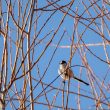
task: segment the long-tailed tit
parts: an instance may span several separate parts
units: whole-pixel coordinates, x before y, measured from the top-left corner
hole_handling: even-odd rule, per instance
[[[60,63],[58,71],[59,75],[65,80],[70,80],[68,79],[73,78],[87,85],[89,85],[89,84],[82,80],[74,76],[73,72],[72,72],[71,68],[67,67],[67,62],[63,60],[60,62]]]

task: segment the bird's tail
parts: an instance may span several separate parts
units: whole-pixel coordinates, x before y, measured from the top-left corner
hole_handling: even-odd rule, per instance
[[[73,77],[73,78],[87,85],[89,85],[89,84],[82,80],[74,76]]]

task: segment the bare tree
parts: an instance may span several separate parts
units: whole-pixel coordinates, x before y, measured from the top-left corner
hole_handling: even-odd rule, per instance
[[[110,109],[110,80],[109,76],[110,70],[110,53],[109,55],[110,47],[110,4],[109,0],[56,0],[0,0],[0,60],[1,64],[0,73],[0,108],[4,110],[9,108],[13,110],[24,110],[31,109],[31,110],[44,108],[50,110],[54,109],[73,110],[93,109],[100,110]],[[62,82],[60,77],[57,73],[58,64],[61,58],[65,58],[66,55],[69,65],[78,76],[79,73],[79,78],[83,78],[89,82],[90,86],[86,87],[78,82],[73,81],[69,80],[67,84]]]

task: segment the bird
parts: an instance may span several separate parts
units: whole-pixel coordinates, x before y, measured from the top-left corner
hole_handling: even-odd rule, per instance
[[[59,63],[59,67],[58,72],[60,76],[61,76],[64,81],[67,80],[69,80],[71,78],[83,83],[86,85],[90,85],[88,83],[80,79],[75,76],[74,75],[74,74],[71,68],[69,67],[68,66],[66,61],[64,60],[63,60]]]

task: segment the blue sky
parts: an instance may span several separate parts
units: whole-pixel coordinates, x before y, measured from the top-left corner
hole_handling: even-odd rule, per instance
[[[77,33],[79,37],[83,32],[86,29],[86,30],[83,35],[82,38],[85,44],[95,44],[87,47],[92,51],[92,53],[85,47],[83,47],[81,52],[81,48],[78,48],[75,53],[72,59],[71,66],[78,65],[83,65],[84,67],[82,56],[84,59],[84,53],[86,56],[87,61],[92,71],[90,74],[87,69],[79,67],[72,67],[73,73],[74,71],[75,76],[79,77],[89,83],[91,79],[92,80],[94,84],[94,88],[92,85],[88,86],[85,85],[74,80],[70,80],[70,91],[73,92],[69,94],[69,98],[68,107],[74,109],[78,109],[78,103],[77,105],[78,97],[78,92],[79,86],[77,85],[80,85],[80,94],[84,95],[83,96],[79,96],[80,98],[80,104],[81,110],[87,110],[92,109],[90,110],[96,109],[95,106],[95,100],[92,99],[96,98],[97,101],[99,97],[102,102],[108,103],[110,100],[110,93],[109,95],[110,90],[107,90],[107,88],[110,83],[109,73],[110,73],[109,65],[108,64],[101,61],[97,58],[95,57],[97,56],[106,61],[107,59],[104,49],[104,45],[98,46],[94,45],[96,44],[103,43],[103,39],[100,35],[93,31],[94,30],[98,31],[95,24],[96,23],[98,28],[101,30],[101,19],[100,17],[94,20],[95,23],[93,23],[91,23],[91,16],[95,19],[96,15],[101,13],[101,12],[97,7],[95,4],[94,6],[97,11],[97,13],[95,11],[92,7],[88,7],[90,6],[90,2],[85,0],[84,1],[76,0],[78,1],[74,1],[74,3],[71,8],[74,12],[70,11],[69,12],[72,16],[67,15],[64,20],[60,28],[51,43],[48,47],[44,54],[33,68],[31,72],[32,72],[32,77],[36,79],[35,81],[33,78],[33,88],[37,85],[39,78],[37,68],[38,65],[41,78],[47,67],[59,41],[59,40],[63,34],[64,30],[66,30],[65,34],[58,47],[51,62],[47,71],[46,71],[45,75],[42,80],[45,84],[50,84],[58,75],[58,71],[59,61],[64,60],[68,61],[70,57],[70,48],[72,41],[72,39],[74,28],[75,30],[74,38],[75,36],[74,44],[77,44],[78,40],[77,35]],[[60,10],[56,12],[55,12],[49,21],[48,21],[43,29],[38,36],[37,40],[34,42],[37,44],[39,40],[43,38],[45,35],[49,34],[43,41],[34,48],[34,54],[31,53],[31,59],[33,54],[33,58],[32,64],[34,64],[44,49],[46,45],[54,34],[58,27],[64,15],[65,14],[60,11]],[[39,11],[33,15],[33,24],[35,20],[42,12],[42,14],[38,19],[37,23],[36,24],[37,28],[38,29],[34,30],[35,26],[35,24],[32,25],[32,27],[30,35],[31,39],[31,44],[32,42],[36,31],[37,34],[41,28],[49,17],[53,12],[45,11]],[[56,88],[47,93],[47,99],[51,105],[52,101],[57,93],[58,89],[58,88],[63,89],[63,85],[61,86],[62,81],[61,77],[59,77],[50,85]],[[16,42],[17,38],[17,29],[14,23],[13,22],[11,17],[10,16],[9,25],[11,31],[8,32],[8,34],[11,39]],[[37,99],[34,108],[38,110],[46,110],[49,108],[41,103],[43,103],[47,104],[47,102],[45,97],[43,94],[43,96]],[[82,15],[82,17],[85,18],[89,18],[85,20],[83,19],[81,19],[78,23],[77,31],[74,26],[75,19],[73,18],[75,15],[76,9],[78,9],[78,15]],[[63,92],[59,91],[54,105],[57,106],[62,106],[62,93]],[[34,93],[34,98],[36,98],[42,91],[43,90],[41,84],[38,84],[33,93]],[[18,20],[18,16],[17,14],[18,10],[18,6],[17,1],[12,0],[12,3],[15,3],[15,6],[13,7],[14,11],[14,16],[15,20]],[[17,88],[19,92],[22,90],[23,83],[23,79],[21,79],[16,81]],[[47,4],[46,0],[38,0],[38,8],[42,8],[49,4]],[[2,59],[3,47],[3,37],[0,37],[0,49],[1,47],[0,56],[0,63]],[[14,43],[12,42],[12,61],[14,64],[15,53],[16,47]],[[104,26],[104,37],[105,37],[109,40],[110,40],[110,36],[105,25]],[[24,38],[24,44],[23,42],[24,50],[23,48],[25,55],[27,51],[27,49],[26,51],[27,45],[27,40],[25,36]],[[70,2],[72,0],[62,0],[56,4],[63,5],[64,5]],[[3,12],[6,12],[7,8],[6,3],[4,0],[2,3],[2,8]],[[110,29],[110,21],[104,16],[103,18],[108,27],[109,31]],[[27,0],[21,0],[21,3],[23,7],[21,12],[24,12],[25,5],[27,2]],[[87,15],[89,14],[85,11],[84,5],[81,3],[84,2],[89,9],[89,11],[91,15],[92,16]],[[10,65],[10,61],[9,59],[8,71],[9,81],[10,79],[11,72]],[[108,52],[108,57],[110,57],[110,47],[108,44],[106,47],[107,54]],[[17,65],[17,69],[18,69],[21,63],[21,59],[19,54],[19,56]],[[107,73],[107,76],[104,83],[106,85],[102,87],[100,82],[104,81],[103,80]],[[102,10],[102,1],[98,0],[97,4]],[[110,6],[106,4],[104,4],[109,13],[110,9]],[[13,101],[13,102],[18,109],[19,105],[17,101]],[[6,23],[6,13],[3,14],[4,23]],[[23,74],[22,73],[22,69],[21,68],[17,76],[18,77]],[[89,26],[90,28],[85,29],[87,28],[81,23],[87,24],[86,25],[90,24]],[[107,105],[106,104],[102,104],[102,108],[107,109]],[[7,108],[7,110],[11,109],[10,104],[7,104],[6,110]],[[9,92],[10,96],[13,96],[14,94],[10,89]],[[66,105],[66,97],[67,93],[65,91],[65,107]],[[20,26],[22,26],[22,18],[20,18]],[[45,90],[45,92],[53,88],[49,87]],[[29,85],[27,91],[27,97],[29,94]],[[93,96],[94,92],[96,92],[97,96],[95,97]],[[68,82],[66,82],[65,89],[66,91]],[[25,30],[27,31],[28,29],[28,23]],[[27,65],[27,58],[25,61],[25,65]],[[53,110],[58,110],[58,109],[59,108],[53,108]],[[50,7],[46,9],[51,9],[54,7],[50,6],[52,7]],[[11,89],[15,91],[13,85]],[[80,45],[84,43],[80,41]],[[48,85],[44,85],[45,89]],[[10,44],[9,42],[9,49],[10,52]],[[93,52],[96,56],[92,55]],[[102,94],[101,90],[101,87],[103,92]],[[29,105],[28,101],[26,104]],[[105,93],[106,99],[104,96]],[[62,109],[60,107],[59,110],[60,110]],[[63,9],[67,10],[67,8]],[[92,2],[94,1],[89,0]],[[83,16],[82,14],[84,12]],[[10,59],[10,54],[9,57]]]

